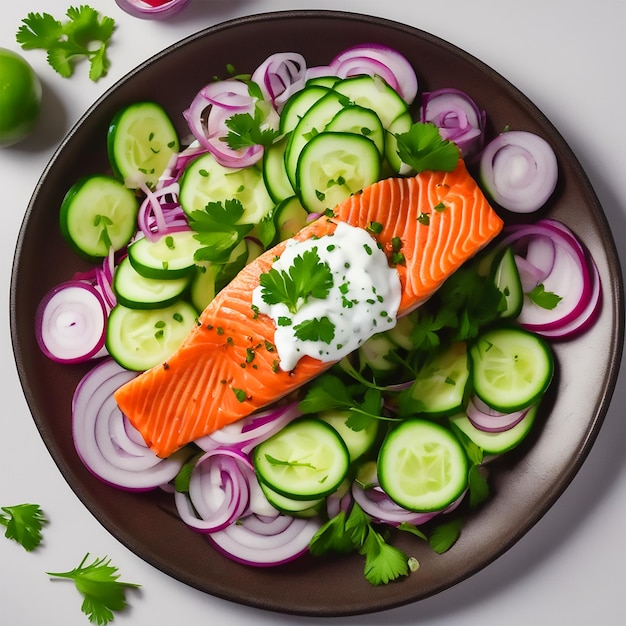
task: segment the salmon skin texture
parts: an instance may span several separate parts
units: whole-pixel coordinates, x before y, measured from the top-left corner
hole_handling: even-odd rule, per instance
[[[142,435],[147,445],[160,457],[166,457],[186,444],[240,419],[292,392],[332,365],[307,356],[303,357],[289,373],[278,368],[278,356],[273,343],[275,326],[272,319],[252,309],[252,291],[259,285],[260,275],[270,270],[273,262],[286,247],[283,241],[246,266],[216,297],[199,316],[198,323],[175,353],[167,361],[141,374],[118,389],[115,398],[121,410]],[[374,221],[384,225],[381,234],[371,234],[391,259],[394,237],[400,237],[406,263],[396,266],[402,287],[402,295],[398,315],[407,314],[429,298],[450,275],[494,238],[502,230],[502,223],[461,160],[453,172],[423,172],[411,178],[389,178],[376,183],[347,199],[334,210],[334,218],[324,216],[309,224],[294,237],[299,240],[331,234],[340,220],[365,229]]]

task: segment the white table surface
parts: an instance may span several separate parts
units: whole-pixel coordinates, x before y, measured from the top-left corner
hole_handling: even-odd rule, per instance
[[[44,571],[72,569],[86,552],[110,556],[125,580],[143,584],[140,592],[129,594],[131,609],[116,616],[115,623],[159,626],[169,624],[264,624],[457,625],[576,625],[612,626],[626,623],[626,391],[624,366],[605,423],[585,464],[559,501],[519,543],[486,569],[446,592],[413,605],[371,615],[341,618],[298,618],[252,609],[206,595],[172,579],[141,560],[112,537],[82,505],[57,470],[36,429],[22,394],[12,354],[8,317],[10,272],[19,227],[34,187],[61,138],[98,97],[135,66],[172,43],[207,26],[247,14],[290,9],[338,9],[380,16],[415,26],[454,43],[493,67],[533,100],[563,134],[584,167],[604,207],[625,265],[626,89],[626,0],[596,0],[587,4],[565,0],[448,0],[444,3],[415,0],[346,0],[342,2],[287,0],[194,0],[188,10],[166,23],[141,20],[125,15],[112,0],[89,0],[89,4],[118,22],[110,50],[111,66],[108,76],[96,83],[89,81],[83,65],[70,80],[61,78],[47,65],[43,51],[23,52],[44,83],[44,109],[36,135],[11,149],[0,149],[1,216],[0,240],[2,399],[0,418],[0,506],[28,501],[42,504],[50,519],[42,549],[28,555],[19,545],[0,536],[0,623],[4,626],[81,626],[89,622],[80,611],[80,598],[72,585],[52,583]],[[61,18],[72,3],[67,0],[9,0],[0,6],[0,46],[20,51],[14,35],[28,12],[47,12]]]

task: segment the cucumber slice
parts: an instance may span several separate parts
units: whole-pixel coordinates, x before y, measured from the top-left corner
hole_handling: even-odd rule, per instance
[[[393,173],[397,174],[408,175],[414,170],[402,161],[398,153],[397,140],[396,135],[403,134],[410,130],[412,123],[412,118],[409,112],[401,114],[391,122],[386,130],[384,156],[387,164]]]
[[[502,327],[486,331],[477,338],[470,349],[473,389],[480,399],[493,409],[506,413],[528,407],[541,397],[550,384],[554,369],[554,359],[549,345],[544,339],[519,327]]]
[[[137,272],[146,278],[159,279],[171,279],[184,277],[192,271],[195,266],[194,255],[200,244],[194,236],[194,231],[180,231],[165,235],[154,241],[144,237],[129,245],[128,252],[130,263]]]
[[[179,140],[174,125],[161,105],[150,101],[133,103],[120,110],[112,120],[107,133],[107,148],[110,163],[116,175],[122,179],[127,187],[135,189],[144,184],[151,188],[155,187],[160,177],[167,167],[172,157],[180,148]]]
[[[202,312],[214,298],[216,294],[216,280],[219,267],[209,262],[205,261],[197,264],[190,286],[190,301],[198,312]]]
[[[368,338],[358,349],[358,359],[361,372],[365,368],[369,368],[375,377],[387,377],[397,369],[398,363],[388,358],[398,347],[392,340],[387,333],[379,333]]]
[[[327,209],[332,209],[352,194],[377,181],[379,177],[381,161],[379,152],[373,142],[361,135],[337,132],[323,132],[312,138],[303,149],[297,164],[296,177],[296,189],[303,206],[310,212],[322,213]]]
[[[325,128],[325,132],[346,132],[361,135],[371,140],[376,146],[381,155],[384,153],[385,143],[385,132],[380,119],[374,111],[357,105],[351,105],[345,107],[336,114]]]
[[[298,184],[296,172],[301,153],[310,140],[319,133],[323,132],[327,125],[348,103],[347,98],[331,90],[311,106],[302,117],[290,134],[285,151],[285,169],[294,189],[298,189]]]
[[[113,290],[119,303],[127,307],[137,309],[155,309],[169,306],[179,299],[191,281],[189,275],[168,280],[147,278],[136,271],[127,256],[119,264],[115,272],[113,282]]]
[[[520,315],[524,300],[524,293],[519,273],[512,248],[508,247],[504,250],[495,267],[492,275],[494,283],[503,294],[505,298],[506,306],[505,310],[501,314],[501,318],[508,319],[513,319]]]
[[[263,178],[269,194],[274,201],[278,203],[287,198],[294,195],[294,191],[291,183],[286,173],[284,155],[288,139],[285,137],[265,149],[262,164]]]
[[[279,127],[279,134],[284,135],[289,133],[295,128],[302,118],[314,104],[330,91],[327,86],[315,84],[311,84],[302,89],[294,93],[285,103],[281,112]],[[337,80],[336,77],[333,82]]]
[[[113,177],[102,175],[95,175],[80,179],[70,188],[63,199],[60,211],[59,223],[62,234],[75,251],[82,257],[92,261],[97,261],[106,257],[111,247],[115,252],[128,244],[135,232],[139,203],[134,193]]]
[[[357,431],[351,428],[347,423],[352,413],[346,410],[329,410],[319,414],[319,418],[327,423],[336,430],[344,442],[348,450],[350,457],[350,462],[353,462],[361,457],[372,448],[376,439],[379,429],[379,421],[375,419],[371,420],[367,427]]]
[[[297,500],[278,493],[265,484],[260,482],[260,487],[267,500],[274,508],[283,513],[295,517],[302,517],[306,518],[318,515],[325,501],[324,497],[308,500]]]
[[[197,322],[197,311],[187,302],[180,300],[173,305],[161,309],[149,310],[132,309],[119,304],[114,307],[110,314],[107,326],[106,346],[111,356],[124,368],[134,371],[143,371],[166,361],[180,345]]]
[[[360,75],[343,79],[334,84],[333,89],[348,98],[352,103],[374,111],[381,121],[384,128],[389,129],[393,121],[404,115],[408,114],[408,105],[395,90],[388,85],[384,80],[377,76]]]
[[[416,402],[416,413],[420,413],[435,417],[453,414],[460,410],[466,397],[466,389],[470,375],[469,360],[466,342],[456,342],[436,352],[424,365],[419,371],[409,393]]]
[[[388,433],[381,446],[378,458],[378,474],[381,486],[390,498],[403,507],[412,511],[425,512],[442,510],[461,496],[468,484],[469,463],[465,452],[460,442],[449,429],[437,423],[422,419],[410,419],[402,422]]]
[[[309,214],[302,205],[298,197],[292,196],[282,201],[276,208],[274,216],[278,240],[281,241],[290,238],[294,235],[306,225]]]
[[[346,475],[349,467],[349,454],[345,444],[335,429],[325,422],[315,418],[304,417],[291,422],[276,434],[259,444],[255,449],[253,458],[258,480],[280,495],[297,500],[312,500],[325,497],[337,489]]]
[[[514,426],[507,430],[499,432],[486,432],[475,427],[471,422],[465,413],[459,413],[450,418],[450,422],[456,426],[462,431],[483,451],[485,455],[500,455],[518,446],[528,435],[535,423],[538,409],[538,405],[534,404],[528,411],[524,417]]]
[[[180,179],[179,203],[188,216],[195,210],[203,210],[209,202],[224,202],[231,199],[240,200],[245,212],[238,222],[242,224],[258,224],[270,213],[275,204],[268,192],[264,182],[262,172],[254,167],[249,167],[238,169],[224,167],[216,161],[214,156],[209,153],[205,153],[191,162]]]

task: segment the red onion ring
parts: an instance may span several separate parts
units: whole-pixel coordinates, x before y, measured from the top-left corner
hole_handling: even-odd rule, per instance
[[[484,188],[496,203],[507,210],[518,213],[529,213],[540,209],[547,201],[555,190],[558,178],[558,165],[555,153],[546,140],[536,134],[526,131],[508,131],[500,134],[487,145],[480,158],[479,169]]]
[[[35,334],[39,347],[48,358],[60,363],[78,363],[107,354],[105,346],[107,315],[107,307],[101,294],[90,282],[73,280],[62,283],[50,290],[39,303],[35,319]]]
[[[453,141],[463,153],[464,159],[476,153],[482,146],[486,121],[486,112],[478,107],[472,98],[464,92],[453,88],[443,88],[432,92],[426,92],[422,95],[421,122],[432,123],[439,128],[442,138]]]
[[[279,110],[290,96],[304,87],[307,70],[306,61],[303,55],[294,52],[276,53],[269,56],[252,74],[251,80],[259,85],[264,97]]]
[[[207,452],[198,459],[191,473],[188,494],[176,492],[175,503],[181,519],[189,526],[198,532],[216,532],[236,522],[248,507],[250,499],[250,480],[256,480],[253,468],[248,458],[239,451],[229,448],[219,448]]]
[[[165,19],[170,17],[177,13],[187,6],[190,0],[115,0],[118,6],[123,10],[132,16],[144,19]]]
[[[290,562],[307,552],[310,541],[321,525],[320,521],[314,518],[295,518],[284,516],[278,516],[274,518],[263,518],[258,515],[242,518],[239,523],[231,525],[222,530],[206,535],[209,542],[220,552],[232,560],[247,565],[259,567],[270,567]],[[285,525],[285,519],[290,523]],[[259,524],[265,524],[260,529]]]
[[[355,63],[364,73],[363,63],[369,59],[372,72],[380,71],[381,65],[386,67],[394,79],[396,90],[407,104],[411,104],[417,95],[418,87],[418,81],[413,67],[401,53],[390,47],[374,43],[364,43],[347,48],[336,56],[328,65],[334,70],[341,65],[342,72],[346,72],[347,64],[356,59]]]
[[[478,429],[487,432],[503,432],[517,425],[526,415],[529,409],[527,408],[511,413],[503,413],[493,410],[481,401],[478,397],[474,396],[469,401],[466,410],[466,414],[471,423]]]
[[[166,459],[158,458],[144,442],[119,409],[112,394],[121,386],[137,374],[124,369],[112,359],[107,358],[85,375],[78,384],[72,400],[72,432],[75,449],[86,468],[95,476],[104,482],[118,488],[134,491],[151,490],[173,479],[182,465],[185,453],[181,451]]]

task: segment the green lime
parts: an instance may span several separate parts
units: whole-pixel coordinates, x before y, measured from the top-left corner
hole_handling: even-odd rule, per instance
[[[0,48],[0,147],[10,146],[24,139],[33,129],[39,116],[41,104],[41,85],[37,75],[29,64],[20,55],[5,48]]]

